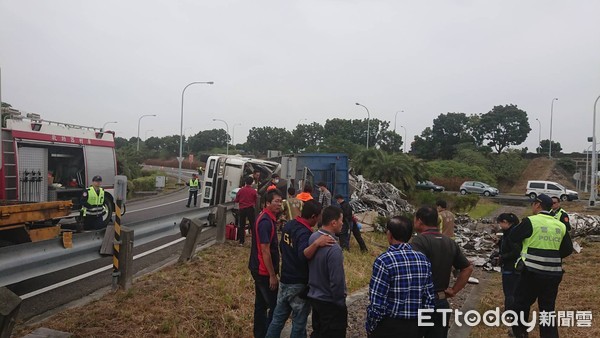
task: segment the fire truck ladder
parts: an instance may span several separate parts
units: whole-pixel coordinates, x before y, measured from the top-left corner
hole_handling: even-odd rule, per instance
[[[16,155],[12,135],[11,133],[6,131],[2,131],[2,150],[4,174],[5,199],[10,200],[17,200],[17,192],[18,180],[16,166]]]

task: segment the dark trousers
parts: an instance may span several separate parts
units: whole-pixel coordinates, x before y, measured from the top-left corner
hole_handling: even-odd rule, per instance
[[[514,299],[514,295],[516,288],[520,275],[514,272],[510,273],[503,272],[502,277],[502,282],[504,297],[504,302],[505,310],[513,309]]]
[[[342,226],[342,230],[339,234],[339,243],[342,249],[347,250],[349,250],[350,232],[348,223],[344,222]]]
[[[419,337],[419,328],[417,319],[398,319],[386,317],[378,323],[374,331],[368,334],[368,338],[397,338],[395,337],[415,338]]]
[[[363,239],[359,228],[356,222],[353,222],[351,230],[354,237],[358,243],[361,251],[364,252],[368,251],[367,247]]]
[[[255,338],[263,338],[266,336],[267,330],[273,318],[273,312],[277,303],[277,289],[273,290],[269,289],[269,277],[259,275],[255,272],[251,272],[255,283],[255,295],[254,318],[254,327],[253,332]]]
[[[425,322],[433,323],[433,326],[424,326],[420,327],[419,333],[421,337],[430,338],[444,338],[448,336],[448,329],[449,321],[443,326],[443,314],[441,313],[435,312],[431,314],[431,319]],[[446,299],[435,300],[435,309],[450,309],[450,305]],[[448,313],[446,314],[447,321],[449,319]]]
[[[555,310],[555,303],[559,285],[562,279],[562,275],[556,276],[551,276],[531,272],[524,269],[521,274],[516,287],[514,297],[514,303],[513,308],[519,316],[520,319],[523,314],[528,321],[529,319],[529,313],[531,305],[537,300],[539,311],[543,311],[550,312]],[[555,321],[554,326],[540,325],[540,337],[544,338],[549,337],[559,337]],[[513,327],[513,332],[517,338],[526,336],[526,327],[522,325]]]
[[[185,206],[189,207],[191,202],[193,196],[194,207],[195,206],[197,205],[197,199],[198,191],[189,191],[189,195],[187,203],[187,205]]]
[[[246,221],[250,222],[249,223],[249,229],[251,233],[255,222],[255,214],[254,207],[247,207],[249,208],[240,209],[239,211],[238,230],[237,235],[238,233],[238,239],[240,244],[244,244],[245,240],[245,229]]]
[[[312,321],[313,331],[310,338],[346,338],[346,330],[348,322],[348,314],[346,306],[341,307],[333,303],[308,298],[312,308]]]
[[[83,217],[84,225],[84,230],[98,230],[103,228],[104,224],[102,215],[97,215],[99,216],[87,216]]]

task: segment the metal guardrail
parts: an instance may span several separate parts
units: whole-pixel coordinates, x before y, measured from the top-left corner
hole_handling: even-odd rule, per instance
[[[61,238],[0,248],[0,286],[5,286],[95,260],[102,257],[99,253],[105,231],[101,230],[94,232],[76,233],[73,237],[73,248],[64,249]],[[194,218],[207,219],[213,206],[165,216],[150,220],[126,224],[125,226],[134,229],[134,247],[139,246],[170,235],[179,234],[179,224],[182,218]],[[228,208],[234,204],[229,203]]]

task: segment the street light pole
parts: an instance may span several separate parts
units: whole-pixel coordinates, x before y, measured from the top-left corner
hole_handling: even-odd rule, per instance
[[[394,124],[394,131],[396,134],[396,123],[398,111],[395,113]],[[403,113],[404,113],[404,110],[399,111]]]
[[[538,123],[539,128],[538,139],[538,147],[540,147],[540,154],[541,152],[541,122],[537,117],[536,120]]]
[[[179,163],[178,168],[178,184],[181,184],[182,180],[181,179],[181,173],[183,157],[183,127],[184,105],[184,95],[187,88],[192,85],[197,84],[209,84],[211,85],[215,83],[211,81],[209,82],[204,82],[196,81],[190,83],[183,88],[181,98],[181,107],[180,130],[180,139],[179,156],[177,159]]]
[[[106,125],[111,124],[111,123],[114,124],[119,123],[116,121],[112,121],[110,122],[106,122],[103,126],[101,130],[103,132],[104,132]]]
[[[234,137],[235,135],[235,127],[237,126],[241,126],[241,123],[235,123],[232,127],[232,131],[231,144],[234,145],[235,145]]]
[[[139,152],[140,134],[140,123],[142,118],[147,117],[155,117],[158,115],[154,114],[150,114],[152,115],[142,115],[138,120],[137,140],[137,144],[136,151]]]
[[[220,119],[216,119],[214,118],[211,120],[215,121],[219,121],[225,123],[226,127],[227,136],[229,139],[229,130],[228,123],[224,120]],[[228,156],[229,140],[227,140],[227,141],[226,149],[226,153]]]
[[[406,128],[403,126],[400,127],[404,129],[404,140],[403,144],[404,148],[403,148],[404,153],[406,153],[406,137],[407,135]]]
[[[370,121],[370,113],[367,107],[359,103],[355,103],[356,105],[361,106],[366,109],[368,115],[367,124],[367,135],[366,148],[368,151],[369,145],[369,139]]]
[[[592,144],[593,148],[592,159],[592,168],[591,173],[592,177],[591,182],[591,192],[589,202],[589,206],[593,206],[595,205],[597,190],[597,186],[596,188],[597,181],[596,181],[598,169],[597,167],[598,163],[597,163],[596,140],[596,108],[597,104],[600,99],[600,96],[598,96],[594,103],[593,116],[593,129]]]
[[[549,151],[549,158],[551,158],[552,142],[552,131],[553,113],[553,107],[554,101],[557,101],[558,99],[559,98],[554,98],[552,99],[551,108],[551,112],[550,129],[550,134]]]

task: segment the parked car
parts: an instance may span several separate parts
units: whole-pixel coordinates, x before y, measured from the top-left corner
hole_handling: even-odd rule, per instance
[[[487,184],[482,182],[476,181],[465,181],[461,186],[459,190],[460,194],[464,195],[468,193],[472,193],[481,194],[485,196],[495,196],[499,194],[499,190],[498,189]]]
[[[535,199],[539,194],[545,194],[551,197],[556,197],[563,201],[570,201],[579,199],[577,192],[572,190],[566,189],[565,187],[558,183],[550,181],[533,181],[528,181],[525,194],[531,199]]]
[[[417,182],[416,186],[416,189],[423,190],[428,190],[434,192],[442,192],[446,189],[444,187],[427,180],[428,181],[423,181]]]

